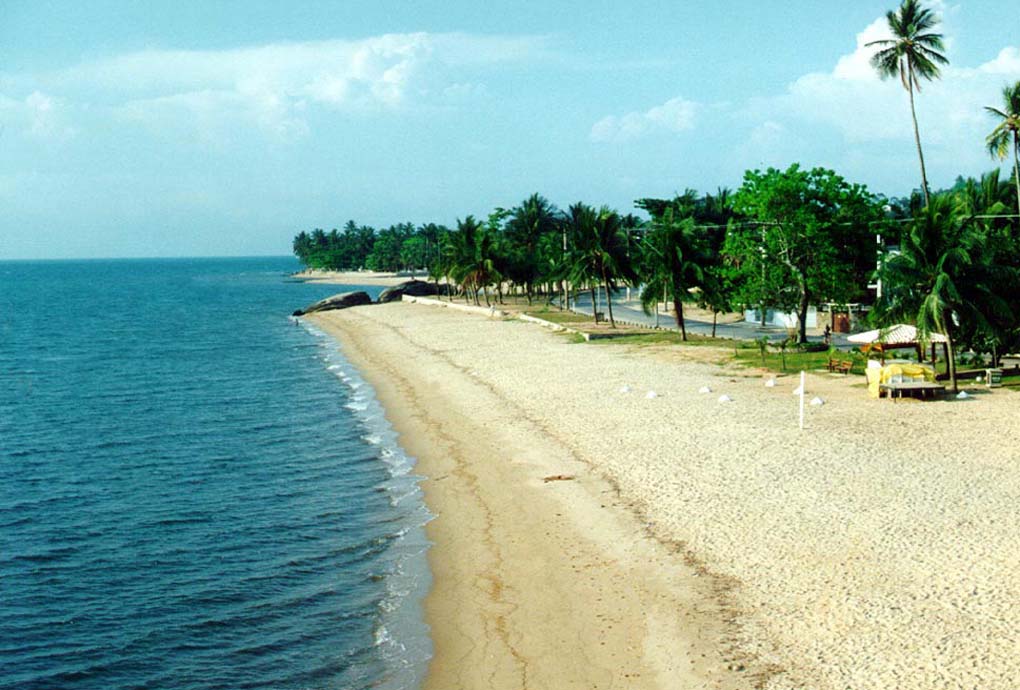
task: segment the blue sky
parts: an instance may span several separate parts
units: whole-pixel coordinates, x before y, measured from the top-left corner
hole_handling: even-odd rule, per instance
[[[349,218],[377,226],[406,221],[454,223],[456,218],[511,206],[537,190],[562,207],[579,200],[632,212],[634,198],[739,186],[743,170],[765,166],[822,165],[888,196],[907,194],[919,179],[905,92],[897,82],[880,82],[867,63],[866,41],[881,37],[884,13],[893,2],[817,0],[702,2],[547,2],[534,4],[457,2],[61,2],[4,0],[0,10],[0,258],[30,258],[286,254],[296,231],[340,226]],[[958,174],[977,175],[995,166],[982,147],[991,123],[981,106],[998,105],[1002,85],[1020,80],[1020,14],[1003,1],[936,2],[952,65],[918,97],[919,118],[932,185],[948,186]]]

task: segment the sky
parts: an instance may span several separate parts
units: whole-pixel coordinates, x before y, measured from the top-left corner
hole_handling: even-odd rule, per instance
[[[537,191],[562,208],[578,201],[634,212],[634,199],[738,187],[746,169],[821,165],[888,197],[905,195],[921,184],[907,97],[899,81],[881,81],[869,64],[867,42],[886,36],[884,13],[896,5],[889,0],[724,0],[714,3],[679,0],[500,2],[431,1],[393,2],[178,0],[171,2],[0,0],[0,259],[284,255],[298,231],[340,227],[349,219],[378,227],[403,222],[448,224],[515,204]],[[1001,106],[1003,86],[1020,80],[1020,13],[1005,0],[928,0],[941,17],[950,65],[916,97],[929,181],[936,189],[996,167],[982,143],[995,124],[983,106]]]

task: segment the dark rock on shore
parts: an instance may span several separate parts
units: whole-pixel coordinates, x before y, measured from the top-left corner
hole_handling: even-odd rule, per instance
[[[302,310],[300,309],[293,312],[293,316],[300,316],[306,314],[323,311],[341,309],[368,304],[372,304],[372,299],[365,291],[356,291],[337,294],[314,303]]]
[[[441,293],[436,284],[417,280],[410,280],[385,289],[379,296],[377,303],[385,303],[395,301],[399,301],[403,295],[418,297],[434,296]]]

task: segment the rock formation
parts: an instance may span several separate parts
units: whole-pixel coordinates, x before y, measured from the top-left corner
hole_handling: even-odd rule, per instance
[[[436,284],[412,279],[386,289],[380,294],[377,303],[385,303],[395,301],[399,301],[404,294],[416,297],[433,296],[439,294],[439,290]]]
[[[363,305],[373,303],[371,298],[365,291],[355,291],[342,293],[328,297],[312,304],[303,309],[296,310],[292,316],[299,316],[315,312],[349,308],[350,307]]]

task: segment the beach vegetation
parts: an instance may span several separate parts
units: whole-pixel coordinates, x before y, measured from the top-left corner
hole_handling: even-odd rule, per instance
[[[483,295],[487,306],[491,306],[488,290],[490,286],[502,281],[502,277],[497,269],[497,238],[490,228],[469,215],[463,220],[457,220],[457,232],[451,235],[452,240],[448,247],[451,258],[451,276],[453,280],[464,287],[465,302],[473,299],[475,305],[479,305],[479,291]]]
[[[559,210],[544,197],[536,193],[526,199],[508,213],[504,230],[507,241],[505,254],[506,260],[506,277],[523,288],[529,302],[533,300],[536,284],[548,276],[548,260],[544,261],[549,254],[555,254],[549,245],[548,238],[559,233],[561,217]]]
[[[828,169],[791,166],[747,171],[738,190],[701,195],[690,188],[668,199],[640,198],[634,203],[648,218],[578,202],[564,212],[537,192],[510,209],[496,208],[482,222],[469,214],[452,229],[443,225],[400,223],[378,230],[349,220],[342,229],[301,231],[293,238],[293,252],[307,268],[340,271],[367,269],[390,272],[424,272],[440,294],[478,304],[510,301],[547,312],[544,318],[557,323],[579,323],[607,312],[610,327],[615,329],[614,294],[624,286],[637,288],[643,310],[659,312],[659,298],[672,306],[678,332],[627,336],[644,342],[713,343],[718,313],[756,309],[764,323],[769,310],[795,311],[798,322],[794,338],[783,347],[733,344],[734,358],[755,357],[768,368],[777,353],[779,369],[797,366],[807,344],[807,314],[810,303],[862,303],[872,308],[868,319],[874,327],[902,321],[916,324],[923,333],[941,332],[950,338],[947,373],[956,389],[956,351],[988,358],[994,367],[1003,353],[1020,351],[1020,160],[1020,82],[1003,88],[1001,105],[984,109],[997,120],[984,145],[996,160],[1013,159],[1011,181],[997,168],[978,178],[958,178],[952,187],[932,193],[928,186],[913,97],[923,80],[935,79],[946,62],[936,16],[916,0],[907,0],[886,16],[893,38],[869,43],[878,49],[871,61],[884,77],[898,76],[908,92],[922,177],[921,189],[904,198],[884,198]],[[692,338],[688,330],[689,303],[712,312],[712,339]],[[579,290],[591,293],[591,317],[570,312]]]
[[[804,351],[791,347],[788,342],[784,349],[780,342],[766,343],[764,347],[757,341],[732,345],[732,361],[743,366],[761,368],[772,373],[782,373],[790,371],[806,371],[827,372],[829,356],[826,351]],[[856,359],[854,367],[849,374],[860,373],[861,369],[856,366]]]
[[[884,218],[879,200],[862,185],[850,183],[832,171],[821,168],[806,170],[795,164],[784,170],[774,169],[748,171],[733,198],[734,211],[744,220],[730,222],[723,252],[732,261],[734,286],[741,302],[752,304],[757,303],[762,315],[770,308],[796,309],[799,323],[799,342],[807,342],[806,329],[808,306],[817,299],[846,303],[862,298],[874,261],[872,224]]]
[[[921,334],[940,333],[947,337],[947,369],[953,391],[958,391],[955,352],[960,336],[967,333],[971,338],[995,336],[996,324],[1015,324],[1015,314],[1008,301],[995,287],[1001,285],[1003,269],[1015,276],[1007,267],[997,266],[988,250],[988,227],[966,211],[958,196],[947,192],[934,196],[902,237],[898,253],[884,260],[882,269],[883,295],[875,304],[875,313],[879,319],[889,321],[901,318],[915,322]]]
[[[728,190],[722,189],[715,195],[698,196],[696,191],[689,189],[670,200],[648,198],[637,200],[635,205],[646,210],[652,218],[636,236],[640,238],[638,271],[642,282],[641,305],[646,314],[658,308],[659,299],[672,302],[674,315],[683,340],[687,335],[683,304],[692,301],[713,312],[713,338],[718,314],[732,309],[732,283],[721,253],[725,238],[726,223],[734,216]]]
[[[692,289],[697,289],[704,280],[703,260],[693,218],[678,220],[674,217],[674,209],[668,208],[660,220],[652,222],[650,229],[644,235],[641,245],[641,262],[643,271],[644,285],[641,295],[642,309],[649,315],[657,307],[661,296],[664,300],[671,300],[676,321],[682,340],[688,339],[684,318],[683,303],[689,299]]]
[[[590,342],[594,345],[630,345],[638,347],[650,347],[666,345],[681,347],[706,348],[711,349],[716,347],[722,353],[727,353],[735,347],[740,348],[748,347],[745,342],[712,337],[688,332],[688,340],[682,340],[679,331],[670,329],[648,329],[621,334],[613,338],[595,339]],[[723,361],[730,355],[721,354],[719,362]]]
[[[565,224],[568,240],[566,264],[568,278],[574,285],[589,285],[593,306],[598,300],[596,291],[599,285],[604,287],[605,300],[611,328],[615,328],[612,304],[612,293],[622,285],[636,283],[638,279],[632,259],[630,236],[626,233],[620,214],[606,206],[596,209],[579,201],[569,208]],[[594,319],[598,320],[598,310],[594,308]]]

